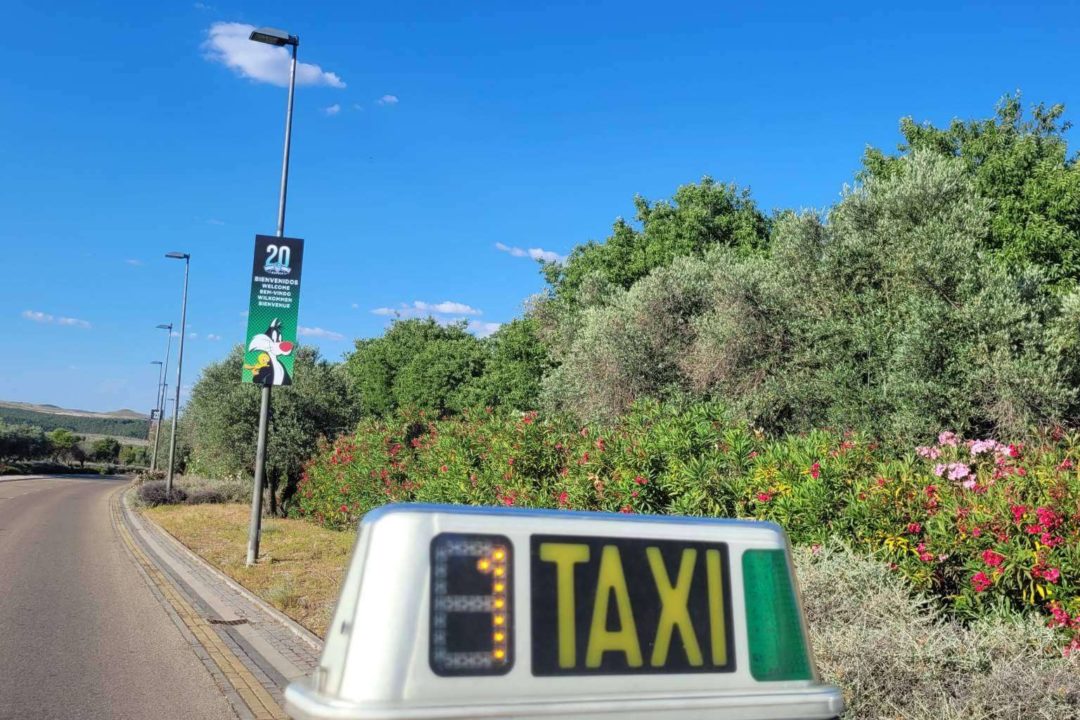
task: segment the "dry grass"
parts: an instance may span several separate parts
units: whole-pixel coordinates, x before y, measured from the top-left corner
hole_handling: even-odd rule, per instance
[[[230,505],[160,506],[143,512],[194,552],[261,598],[321,637],[329,623],[355,537],[354,533],[330,531],[301,520],[263,518],[259,563],[251,569],[245,566],[249,512],[246,505]]]

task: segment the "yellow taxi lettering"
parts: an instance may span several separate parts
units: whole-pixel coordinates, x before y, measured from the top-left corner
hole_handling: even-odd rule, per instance
[[[705,561],[706,565],[709,615],[710,620],[712,661],[714,665],[720,666],[727,665],[727,654],[726,633],[723,616],[723,590],[721,568],[721,553],[717,550],[711,549],[706,551]]]
[[[588,546],[583,544],[545,543],[540,546],[540,557],[542,561],[556,564],[558,660],[560,668],[570,669],[576,665],[576,641],[575,606],[574,565],[588,561],[590,555]]]
[[[633,617],[629,594],[619,551],[615,545],[605,545],[601,554],[598,582],[586,655],[586,666],[590,668],[600,668],[604,652],[623,652],[626,658],[627,665],[631,667],[641,667],[643,663],[635,622]],[[607,631],[608,604],[614,592],[620,630]]]
[[[691,584],[698,550],[688,548],[683,550],[676,582],[674,587],[671,583],[659,547],[647,547],[646,553],[656,586],[661,605],[661,610],[651,660],[652,667],[663,667],[666,663],[673,633],[677,628],[682,639],[688,661],[693,666],[701,666],[703,662],[702,654],[690,616],[688,605]]]

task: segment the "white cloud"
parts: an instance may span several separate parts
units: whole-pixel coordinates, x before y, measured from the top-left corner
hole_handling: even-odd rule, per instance
[[[283,87],[288,86],[291,57],[288,49],[249,40],[249,36],[255,26],[234,22],[215,22],[209,27],[207,40],[202,44],[207,60],[224,64],[242,77]],[[335,73],[322,70],[318,65],[307,63],[298,63],[296,71],[296,85],[324,85],[336,88],[343,88],[347,85]]]
[[[198,334],[195,332],[190,332],[188,337],[190,338],[188,339],[198,339]]]
[[[219,219],[211,218],[206,221],[207,224],[218,226],[222,226],[225,225],[225,222]]]
[[[87,329],[92,327],[91,323],[84,320],[73,318],[53,315],[39,311],[26,310],[22,314],[23,318],[36,322],[46,324],[57,324],[63,326],[77,327]]]
[[[468,323],[468,330],[472,332],[479,337],[482,338],[488,337],[500,328],[502,324],[493,322],[474,321],[470,320]]]
[[[205,11],[211,11],[216,9],[215,7],[201,2],[195,2],[193,6],[195,9]]]
[[[352,107],[353,107],[353,109],[358,111],[362,111],[364,110],[364,106],[362,104],[358,103],[354,103]]]
[[[378,105],[395,105],[399,103],[399,99],[397,96],[390,94],[386,94],[377,100]]]
[[[352,309],[359,309],[359,307],[360,307],[358,303],[352,303],[351,305]]]
[[[179,331],[174,330],[170,332],[170,337],[171,337],[175,338],[180,336],[180,335]]]
[[[336,103],[323,109],[323,112],[328,116],[334,116],[340,113],[341,109],[341,105]]]
[[[223,338],[219,335],[211,333],[206,336],[207,339],[213,341],[217,341],[222,339]]]
[[[374,315],[410,317],[430,315],[481,315],[482,311],[463,303],[447,300],[439,303],[430,303],[423,301],[414,301],[410,304],[403,303],[397,308],[383,307],[372,310]]]
[[[125,262],[127,264],[134,267],[143,266],[143,261],[136,259],[126,259]]]
[[[330,340],[344,340],[344,335],[340,333],[318,327],[308,327],[300,326],[298,329],[298,336],[320,338]]]
[[[498,241],[495,245],[496,249],[501,251],[506,252],[515,257],[525,257],[546,262],[564,263],[567,257],[553,251],[545,250],[541,248],[531,248],[527,249],[516,247],[508,246]]]

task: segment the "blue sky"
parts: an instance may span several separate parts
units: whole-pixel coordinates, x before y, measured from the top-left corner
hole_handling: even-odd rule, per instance
[[[604,238],[617,215],[631,215],[634,193],[657,199],[704,175],[750,187],[762,208],[825,207],[850,183],[866,144],[894,148],[900,116],[943,123],[954,117],[986,117],[1002,94],[1021,88],[1027,101],[1077,103],[1075,31],[1080,9],[1067,3],[902,3],[407,2],[379,3],[183,2],[5,2],[5,65],[0,77],[0,258],[0,398],[99,410],[150,408],[166,337],[154,325],[178,321],[183,264],[162,257],[170,249],[193,254],[184,385],[243,338],[254,234],[274,232],[285,100],[279,67],[231,23],[279,26],[301,36],[300,60],[311,64],[297,93],[286,235],[306,238],[300,339],[338,360],[356,337],[377,336],[389,321],[386,308],[472,319],[479,334],[522,313],[522,301],[544,287],[530,251],[566,255],[576,243]]]

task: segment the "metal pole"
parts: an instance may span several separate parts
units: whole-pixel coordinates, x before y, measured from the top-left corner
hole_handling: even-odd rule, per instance
[[[152,361],[151,365],[156,363],[159,367],[159,377],[155,389],[155,405],[151,413],[150,422],[148,425],[148,435],[147,440],[149,444],[150,438],[149,434],[153,429],[155,416],[160,400],[163,370],[162,363],[159,361]]]
[[[162,424],[164,417],[168,370],[169,359],[171,354],[171,346],[172,324],[170,323],[167,329],[167,349],[162,376],[165,381],[159,389],[160,394],[157,430],[155,434],[155,440],[151,468],[151,472],[156,471],[156,460],[158,452]]]
[[[179,412],[183,354],[186,326],[186,308],[188,289],[188,280],[190,261],[190,256],[185,256],[184,288],[183,293],[180,338],[178,353],[177,378],[176,382],[174,410],[171,432],[169,455],[169,464],[166,481],[166,499],[171,494],[174,469],[174,461],[176,442],[177,421]]]
[[[246,562],[248,566],[254,565],[258,559],[261,525],[262,490],[265,483],[265,469],[266,445],[271,399],[271,385],[263,385],[262,390],[257,442],[257,451],[248,544]],[[276,233],[278,237],[284,237],[284,227],[287,191],[294,93],[298,43],[292,45],[292,55],[286,117],[284,146]]]

